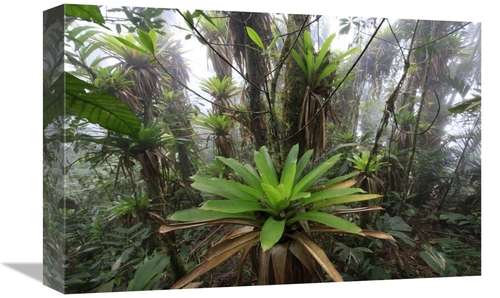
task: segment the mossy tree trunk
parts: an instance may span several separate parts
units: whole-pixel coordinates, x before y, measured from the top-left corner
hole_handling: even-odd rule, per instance
[[[295,61],[291,55],[288,55],[286,62],[284,91],[282,101],[283,102],[282,109],[283,122],[285,133],[285,139],[281,150],[286,154],[295,144],[299,144],[300,150],[299,155],[303,155],[305,146],[305,136],[303,131],[299,131],[299,121],[303,99],[307,85],[306,77],[300,67]],[[291,14],[287,26],[288,32],[300,32],[300,37],[295,34],[290,34],[285,41],[283,52],[285,53],[289,52],[292,46],[300,53],[299,43],[295,42],[298,38],[303,39],[302,35],[304,31],[297,31],[305,24],[307,24],[310,17],[306,15]],[[308,28],[303,29],[308,31]]]

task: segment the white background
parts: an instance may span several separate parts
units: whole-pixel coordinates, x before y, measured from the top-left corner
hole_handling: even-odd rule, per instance
[[[134,293],[120,293],[92,294],[88,297],[173,297],[244,295],[305,295],[365,297],[392,297],[396,296],[417,297],[425,296],[430,297],[493,297],[499,290],[492,290],[498,280],[498,232],[494,232],[498,209],[497,181],[498,149],[496,141],[498,137],[498,96],[494,96],[493,90],[499,87],[497,71],[499,50],[497,41],[499,37],[494,13],[499,11],[493,1],[446,1],[440,0],[400,1],[374,0],[340,1],[303,1],[303,6],[298,2],[284,1],[279,5],[271,0],[231,1],[165,1],[137,0],[118,1],[105,0],[101,1],[70,2],[77,4],[96,4],[177,8],[182,10],[193,9],[212,9],[352,16],[470,21],[482,23],[482,51],[483,70],[482,97],[486,97],[483,103],[483,138],[482,153],[483,183],[482,266],[482,277],[421,279],[417,280],[396,280],[376,282],[360,282],[285,286],[161,291]],[[0,51],[1,113],[0,157],[1,185],[0,223],[0,292],[2,297],[60,297],[60,293],[46,287],[42,283],[42,105],[42,19],[43,11],[64,3],[56,1],[10,1],[3,3]]]

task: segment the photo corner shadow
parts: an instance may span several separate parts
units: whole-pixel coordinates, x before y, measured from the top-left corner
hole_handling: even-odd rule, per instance
[[[43,283],[43,264],[41,263],[3,263],[3,265],[19,272],[40,282],[41,283]]]

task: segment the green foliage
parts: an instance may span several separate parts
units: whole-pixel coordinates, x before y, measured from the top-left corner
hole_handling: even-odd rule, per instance
[[[412,125],[414,125],[416,121],[415,114],[411,111],[400,111],[402,112],[396,114],[395,116],[397,119],[398,124],[403,128],[408,129],[412,127]]]
[[[470,87],[470,85],[468,84],[463,80],[458,79],[455,75],[455,77],[445,76],[446,75],[442,75],[438,77],[440,80],[449,86],[453,88],[459,93],[462,98],[466,96],[469,91]]]
[[[358,278],[365,279],[369,276],[370,271],[373,267],[374,266],[370,264],[371,259],[369,258],[364,259],[364,255],[361,255],[361,262],[359,263],[351,263],[349,264],[349,268],[353,271]]]
[[[392,214],[397,214],[401,212],[408,216],[412,216],[416,214],[418,210],[416,207],[409,203],[410,200],[416,197],[417,193],[413,193],[407,196],[405,193],[401,193],[394,191],[390,191],[387,196],[387,200],[382,205],[390,210]]]
[[[259,48],[263,50],[264,49],[264,45],[260,37],[256,31],[250,27],[246,26],[246,31],[248,35],[252,40]]]
[[[146,49],[148,53],[154,56],[156,55],[156,48],[157,42],[156,31],[154,30],[150,30],[148,34],[144,31],[139,29],[137,32],[139,37],[139,40],[142,46]]]
[[[44,98],[44,127],[47,125],[62,112],[64,107],[69,111],[74,113],[79,118],[84,118],[107,129],[117,132],[129,135],[136,135],[140,128],[140,121],[130,109],[129,107],[120,100],[103,91],[99,91],[98,88],[79,79],[68,73],[65,73],[65,77],[61,76],[55,84],[65,84],[65,94],[64,98],[56,94]]]
[[[354,153],[351,158],[346,158],[353,163],[353,167],[368,176],[372,174],[376,174],[378,170],[379,170],[383,167],[388,165],[388,163],[381,161],[383,158],[383,156],[370,157],[370,152],[364,152],[359,155]]]
[[[87,208],[78,210],[70,211],[62,209],[51,212],[53,220],[48,216],[44,218],[45,233],[44,250],[44,282],[56,286],[58,281],[64,287],[59,290],[67,294],[111,291],[115,287],[127,282],[132,276],[134,269],[145,257],[146,251],[142,246],[151,234],[149,228],[144,227],[142,222],[130,227],[121,226],[120,222],[107,220],[108,212],[99,208]],[[64,222],[64,229],[58,228],[58,223]],[[45,204],[44,208],[51,208],[49,204]],[[61,219],[56,220],[54,216]],[[64,246],[60,245],[64,242]]]
[[[373,251],[365,247],[349,247],[342,243],[337,243],[335,250],[340,251],[339,256],[343,262],[345,262],[349,269],[348,273],[344,273],[342,274],[345,280],[349,281],[356,280],[383,280],[391,278],[390,270],[382,268],[373,264],[372,258],[365,257],[367,253],[372,255]]]
[[[335,148],[317,163],[311,150],[298,157],[298,147],[294,146],[284,164],[277,168],[271,153],[264,146],[257,151],[233,148],[231,136],[242,137],[244,143],[252,138],[232,130],[234,120],[250,132],[253,115],[241,106],[235,106],[231,100],[241,91],[237,82],[227,77],[202,79],[201,88],[214,97],[213,113],[196,118],[194,122],[213,131],[221,149],[218,157],[189,180],[194,171],[182,166],[183,156],[195,157],[197,149],[188,145],[192,115],[182,84],[188,82],[187,68],[181,62],[183,53],[163,28],[166,21],[160,18],[165,9],[124,7],[109,9],[125,15],[124,19],[113,20],[118,36],[110,34],[98,6],[66,4],[64,13],[44,15],[44,129],[60,131],[44,135],[44,162],[62,166],[64,174],[48,185],[58,167],[44,171],[44,192],[55,192],[44,199],[44,283],[67,293],[161,289],[171,282],[178,289],[238,254],[237,285],[248,263],[253,263],[258,284],[330,281],[390,278],[390,271],[377,266],[375,258],[382,248],[381,239],[395,241],[394,237],[416,248],[408,234],[413,229],[398,215],[419,216],[417,207],[434,211],[445,182],[452,186],[445,209],[428,216],[445,232],[459,239],[441,238],[422,246],[420,257],[441,276],[481,274],[477,265],[480,252],[472,248],[481,232],[480,191],[480,164],[471,171],[469,162],[454,177],[450,177],[463,144],[480,157],[480,139],[463,142],[465,135],[442,137],[433,129],[419,139],[415,164],[404,188],[394,187],[395,176],[385,175],[398,166],[394,162],[364,153],[352,155],[352,146],[365,153],[374,145],[371,128],[343,122],[352,131],[365,133],[358,142],[355,133],[335,130]],[[339,109],[341,119],[347,111],[356,113],[358,108],[375,123],[383,107],[383,100],[396,82],[404,59],[397,59],[398,48],[407,48],[415,22],[395,22],[392,29],[381,30],[360,62],[359,79],[336,93],[335,105],[344,101],[353,109]],[[449,98],[451,88],[465,98],[480,81],[469,76],[470,61],[481,55],[464,55],[455,39],[442,35],[432,47],[415,46],[414,60],[408,71],[409,92],[401,93],[402,107],[395,116],[401,128],[415,125],[415,113],[401,111],[412,106],[416,94],[423,94],[425,87],[421,83],[426,60],[435,72],[454,74],[433,82],[443,98]],[[307,31],[298,42],[300,49],[286,51],[301,68],[311,89],[302,108],[311,112],[297,121],[305,124],[314,116],[324,128],[330,125],[328,113],[316,114],[319,109],[333,111],[333,107],[321,104],[331,87],[338,86],[341,68],[340,61],[358,50],[354,49],[337,55],[329,51],[336,34],[321,34],[322,46],[315,50],[316,43]],[[289,66],[274,47],[282,48],[286,16],[269,23],[250,23],[238,35],[247,34],[258,54],[274,58],[270,67],[279,67],[263,76],[275,75],[255,84],[266,87],[266,81],[277,86],[276,95],[286,79],[278,69]],[[237,59],[228,50],[228,17],[197,10],[183,14],[192,34],[205,44],[207,40],[228,62]],[[448,111],[472,122],[481,105],[480,93],[450,107]],[[387,199],[382,206],[390,212],[364,226],[357,219],[380,207],[364,204],[380,198],[382,184],[387,190]],[[177,283],[164,269],[174,263],[176,252],[189,261],[191,272]],[[351,276],[339,273],[325,252],[313,240],[320,232],[332,237],[325,245]],[[368,28],[372,22],[351,17],[340,19],[340,35],[349,33],[354,26]],[[358,235],[377,238],[371,241],[338,243],[336,235]],[[166,244],[155,231],[168,214],[170,220],[159,229],[160,233],[176,233],[176,243]],[[214,39],[201,39],[197,29],[202,23],[218,34]],[[405,143],[396,137],[390,141],[383,133],[380,146],[397,143],[400,149]],[[308,145],[334,139],[326,134],[311,138]],[[339,171],[334,166],[342,157],[331,153],[341,152],[349,157]],[[271,35],[261,38],[260,24],[275,29]],[[423,142],[438,139],[439,150],[425,148]],[[450,25],[441,27],[435,32],[452,32],[459,23]],[[417,235],[420,242],[428,231],[423,221]],[[436,122],[443,126],[451,124],[442,112]],[[461,55],[440,55],[441,44],[447,44],[447,52]],[[293,122],[286,121],[286,135],[292,135]],[[282,103],[271,94],[270,109]],[[430,36],[416,36],[421,43],[433,42]],[[365,37],[357,33],[352,42],[361,44]],[[417,35],[425,34],[427,23],[422,22]],[[424,103],[431,110],[436,108],[435,101]],[[250,160],[250,165],[236,159],[236,155]],[[361,230],[366,226],[376,226],[377,231]],[[169,256],[157,250],[164,244]],[[190,197],[205,198],[201,205]],[[71,74],[63,72],[67,67],[76,68]],[[219,225],[234,225],[229,232]],[[80,20],[94,23],[79,27]],[[151,113],[145,114],[146,101]],[[423,113],[422,122],[431,115]]]
[[[93,68],[93,70],[96,76],[93,83],[96,87],[105,91],[113,94],[121,90],[125,89],[129,87],[133,84],[133,81],[128,78],[126,70],[122,68],[116,68],[115,66],[101,67],[97,66]]]
[[[355,247],[353,248],[349,247],[342,243],[338,242],[337,244],[336,242],[336,247],[333,252],[337,252],[340,251],[339,256],[341,260],[348,263],[348,264],[355,263],[356,265],[360,265],[364,258],[364,253],[374,253],[369,248],[363,247]]]
[[[340,60],[354,53],[360,49],[354,48],[332,59],[332,55],[329,50],[332,42],[335,37],[334,33],[327,38],[316,56],[309,32],[304,30],[304,37],[301,43],[301,51],[300,55],[295,49],[292,49],[292,55],[296,63],[299,65],[306,77],[307,83],[312,90],[314,90],[321,85],[333,86],[339,82],[330,80],[325,85],[324,79],[335,73],[337,69]]]
[[[159,121],[154,121],[147,127],[141,127],[139,131],[136,136],[130,138],[129,148],[128,149],[133,152],[143,152],[147,150],[153,150],[159,148],[165,147],[174,143],[174,137],[170,134],[166,132],[165,133],[166,127],[164,124]]]
[[[124,6],[120,8],[113,8],[108,10],[108,12],[122,12],[126,15],[128,23],[124,24],[116,24],[116,29],[119,34],[122,30],[122,26],[126,28],[129,32],[133,32],[139,29],[148,32],[152,29],[163,29],[165,21],[160,15],[167,9],[159,8],[150,8],[128,7]]]
[[[356,137],[355,134],[349,131],[338,131],[334,137],[335,141],[340,143],[343,144],[353,143],[356,141]]]
[[[359,171],[358,178],[358,186],[367,191],[371,193],[380,193],[384,187],[384,183],[379,176],[379,171],[384,167],[386,167],[390,164],[384,161],[383,160],[383,156],[372,156],[370,152],[366,151],[360,154],[352,154],[351,157],[346,159],[348,161],[352,163],[352,167],[358,171]]]
[[[113,202],[111,207],[108,208],[107,211],[110,215],[109,220],[112,220],[116,218],[126,218],[130,220],[142,214],[147,208],[151,207],[151,201],[148,196],[146,192],[140,192],[137,196],[137,198],[133,196],[119,196],[118,200]]]
[[[448,237],[446,238],[440,238],[429,241],[437,244],[438,248],[433,245],[425,244],[420,247],[424,250],[419,253],[419,255],[435,272],[444,277],[463,275],[478,275],[481,273],[481,269],[475,267],[477,263],[477,258],[481,258],[481,252],[474,249],[468,245],[455,238]]]
[[[424,244],[422,247],[425,251],[420,252],[419,255],[434,271],[442,276],[456,276],[456,269],[452,266],[449,265],[449,262],[443,253],[438,251],[431,245]]]
[[[214,113],[208,112],[208,115],[203,115],[199,116],[194,119],[194,123],[211,131],[217,136],[226,136],[230,134],[230,130],[233,126],[232,120],[225,115],[215,115]]]
[[[478,236],[481,232],[481,212],[474,212],[466,215],[458,213],[450,212],[444,212],[440,214],[438,219],[441,221],[445,221],[448,225],[453,226],[462,234],[469,234],[472,232]]]
[[[225,164],[218,159],[213,159],[211,162],[205,165],[201,168],[200,167],[199,172],[202,176],[203,175],[221,178],[227,178],[231,172],[231,168],[230,168]]]
[[[232,119],[225,115],[217,115],[208,111],[208,115],[203,115],[199,116],[194,119],[193,123],[199,126],[207,129],[213,132],[214,144],[215,144],[216,154],[221,156],[228,157],[234,156],[235,149],[233,139],[230,133],[233,126],[233,122]]]
[[[477,110],[480,108],[481,102],[481,97],[480,95],[476,95],[471,99],[465,100],[452,106],[448,109],[450,111],[449,112],[457,114],[465,112],[470,110],[472,111]]]
[[[155,254],[153,257],[149,258],[146,257],[142,263],[138,266],[133,279],[129,283],[127,289],[129,291],[142,291],[147,290],[158,289],[162,288],[157,284],[163,276],[166,266],[169,264],[170,258],[168,255],[159,254]]]
[[[376,223],[377,230],[385,232],[401,240],[410,246],[415,247],[415,242],[404,232],[409,232],[413,229],[399,216],[390,217],[387,213],[383,215],[385,216],[379,218]]]
[[[240,89],[237,84],[233,79],[229,77],[225,77],[221,79],[217,77],[210,77],[210,78],[202,80],[200,84],[202,90],[208,93],[216,99],[223,101],[228,100],[237,93]]]
[[[185,20],[190,29],[194,29],[193,26],[196,23],[193,21],[197,18],[202,18],[211,24],[211,25],[216,26],[214,22],[211,17],[204,13],[204,11],[200,10],[195,10],[194,12],[186,11],[184,14]],[[198,40],[203,44],[202,39]]]
[[[350,17],[348,18],[342,18],[338,21],[340,22],[339,24],[341,28],[339,32],[340,35],[343,35],[348,34],[353,24],[354,25],[357,27],[359,27],[360,23],[357,19],[359,18],[355,17]]]
[[[98,6],[96,5],[84,5],[64,4],[65,14],[66,17],[75,17],[86,21],[93,22],[106,28],[104,25],[105,21]]]

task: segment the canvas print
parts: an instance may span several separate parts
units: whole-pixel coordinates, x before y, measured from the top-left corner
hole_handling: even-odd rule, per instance
[[[481,275],[481,23],[471,21],[394,19],[370,16],[308,15],[267,12],[235,11],[141,7],[65,4],[43,12],[43,237],[43,284],[66,294],[310,283],[354,282]]]

